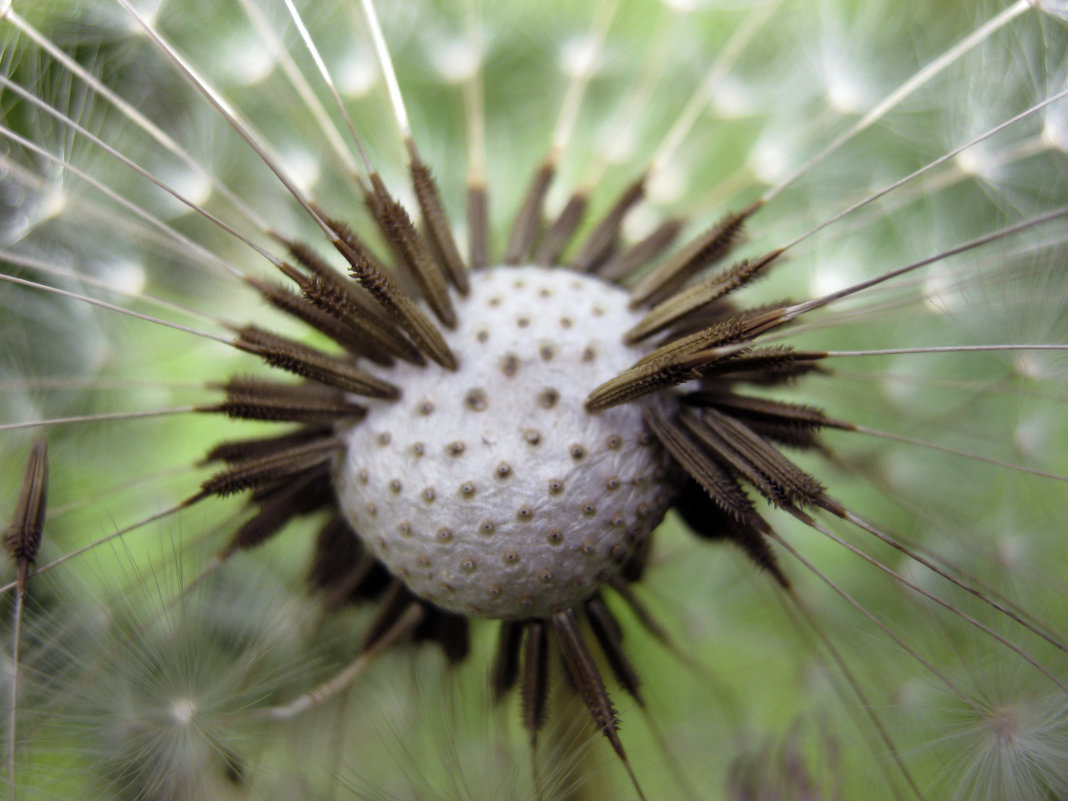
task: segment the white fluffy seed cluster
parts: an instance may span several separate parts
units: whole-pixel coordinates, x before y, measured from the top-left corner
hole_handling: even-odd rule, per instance
[[[623,345],[623,333],[639,319],[628,307],[627,293],[598,279],[562,269],[529,266],[483,270],[472,275],[470,296],[456,301],[460,325],[445,337],[461,363],[457,372],[402,364],[382,373],[404,391],[400,401],[373,403],[366,419],[347,434],[347,450],[335,476],[340,505],[367,547],[418,595],[446,609],[469,615],[505,618],[541,617],[589,598],[599,584],[615,575],[666,512],[675,491],[669,458],[642,425],[645,407],[671,402],[657,397],[591,414],[582,405],[590,390],[635,362],[646,350]]]

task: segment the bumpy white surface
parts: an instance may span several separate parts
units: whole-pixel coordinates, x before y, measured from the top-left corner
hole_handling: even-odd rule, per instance
[[[366,419],[347,434],[347,453],[335,475],[341,506],[367,547],[417,594],[444,608],[469,615],[519,618],[546,615],[589,598],[601,582],[613,576],[662,517],[673,496],[667,456],[642,426],[642,409],[665,400],[655,398],[591,414],[582,405],[590,390],[635,362],[645,349],[623,346],[622,335],[639,317],[627,308],[627,293],[600,280],[561,269],[522,267],[489,269],[471,275],[471,295],[456,302],[460,325],[445,337],[462,365],[457,372],[401,364],[378,373],[401,388],[404,396],[395,403],[374,402]]]

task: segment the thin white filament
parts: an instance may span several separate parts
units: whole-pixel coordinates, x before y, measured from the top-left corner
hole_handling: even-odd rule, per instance
[[[918,89],[931,80],[947,67],[1022,14],[1033,7],[1033,0],[1018,0],[1014,4],[975,30],[918,71],[876,105],[822,150],[790,174],[780,183],[763,194],[762,200],[768,202],[790,186],[833,153],[879,120]]]

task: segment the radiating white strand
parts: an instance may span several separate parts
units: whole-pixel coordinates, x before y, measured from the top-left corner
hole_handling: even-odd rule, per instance
[[[4,85],[88,139],[123,164],[195,212],[231,235],[278,267],[282,261],[228,224],[151,173],[145,168],[134,162],[118,150],[60,112],[36,98],[24,89],[0,74],[0,85]],[[59,158],[52,156],[38,146],[6,128],[0,126],[0,133],[41,154],[56,160]],[[226,262],[219,260],[227,270],[238,277],[244,278],[244,274]]]
[[[53,108],[36,99],[22,88],[0,75],[0,84],[5,86],[28,99],[44,111],[87,138],[110,155],[147,180],[195,212],[219,227],[269,260],[272,264],[279,265],[280,261],[250,239],[222,220],[160,179],[113,147]],[[58,157],[52,156],[35,144],[0,125],[0,133],[34,151],[58,161]],[[245,274],[223,261],[217,260],[233,275],[243,278]]]
[[[285,75],[311,114],[336,155],[351,175],[355,177],[358,173],[358,166],[337,128],[293,59],[258,7],[250,0],[238,0],[259,34],[270,46],[278,60]]]
[[[1012,642],[972,616],[955,607],[950,603],[905,577],[863,550],[834,534],[827,528],[804,513],[797,513],[803,516],[803,522],[826,536],[901,584],[933,602],[977,629],[1016,654],[1052,682],[1064,693],[1068,695],[1068,685],[1053,674],[1025,650]]]
[[[206,266],[214,267],[239,278],[245,277],[241,272],[228,263],[147,211],[119,194],[88,173],[60,157],[45,150],[42,147],[0,124],[0,134],[85,181],[125,209],[159,230],[173,242],[188,248],[195,254],[195,260]],[[0,165],[15,165],[6,157],[0,156]],[[187,256],[184,251],[177,251]],[[4,80],[0,75],[0,81]]]
[[[844,236],[854,234],[862,228],[884,219],[915,201],[930,197],[976,176],[962,168],[958,160],[951,156],[949,161],[940,158],[936,170],[934,162],[921,169],[925,171],[925,180],[893,195],[886,203],[876,208],[866,208],[866,212],[854,217],[848,229],[838,229],[837,233],[821,241],[832,242]],[[1055,148],[1040,134],[995,152],[984,154],[984,162],[994,171],[1011,166],[1028,158],[1049,152]],[[838,216],[843,216],[863,206],[868,207],[872,200],[865,198]],[[775,222],[781,221],[789,228],[789,218],[779,218]],[[1058,97],[1042,102],[1047,104],[1063,97],[1063,93]],[[972,140],[964,149],[976,144],[978,140]],[[992,135],[990,131],[982,137]],[[953,155],[961,155],[962,150]],[[829,223],[821,225],[824,229]],[[904,179],[897,184],[904,183]]]
[[[128,102],[110,89],[34,28],[11,9],[7,17],[16,27],[61,64],[114,106],[126,117],[149,134],[154,140],[196,172],[209,181],[213,189],[217,191],[258,228],[266,228],[266,223],[245,203],[212,173],[201,165],[170,136]]]
[[[485,46],[477,22],[476,0],[465,0],[465,23],[470,46],[477,49],[480,55],[477,66],[465,79],[463,85],[463,93],[465,109],[468,166],[467,181],[469,186],[484,187],[486,182],[486,129],[484,87],[483,54]]]
[[[965,703],[972,704],[964,692],[930,662],[909,645],[863,605],[803,556],[779,534],[773,532],[770,537],[833,591],[875,625],[899,647],[939,680]]]
[[[620,155],[628,148],[627,141],[639,124],[639,120],[676,45],[675,34],[684,21],[683,16],[675,9],[665,5],[663,13],[670,14],[671,32],[664,32],[665,23],[661,21],[656,31],[650,35],[653,40],[652,54],[645,59],[642,73],[636,84],[627,91],[625,101],[610,120],[599,129],[603,144],[597,145],[590,165],[582,179],[583,190],[588,194],[601,182],[611,163],[620,160]]]
[[[66,278],[113,293],[138,300],[165,309],[182,313],[202,320],[220,325],[226,324],[220,319],[174,302],[138,291],[133,291],[118,287],[104,280],[66,268],[60,268],[39,259],[0,249],[0,261],[4,261],[47,274]]]
[[[602,51],[606,35],[618,6],[618,0],[601,0],[594,19],[592,30],[592,41],[588,61],[582,68],[576,71],[569,83],[557,122],[552,137],[552,154],[549,159],[554,160],[565,150],[573,132],[585,91],[595,70]],[[362,0],[366,4],[372,0]]]
[[[34,576],[48,572],[58,566],[97,547],[129,533],[182,510],[188,505],[183,502],[164,509],[130,525],[115,531],[86,545],[71,551],[43,565],[37,567],[28,574]],[[148,416],[153,414],[174,413],[194,410],[194,406],[183,409],[171,410],[167,412],[154,412],[142,413],[138,416]],[[0,594],[8,592],[17,586],[17,582],[12,582],[0,587]],[[95,419],[116,419],[114,415],[109,416],[99,415]],[[0,430],[7,428],[0,425]],[[58,422],[66,422],[64,419]]]
[[[872,321],[875,317],[903,310],[915,310],[927,297],[927,279],[920,275],[903,276],[891,286],[876,286],[871,288],[865,298],[881,294],[890,296],[891,300],[880,300],[878,304],[835,309],[818,318],[791,325],[788,331],[770,333],[760,338],[762,343],[792,340],[799,333],[826,329],[843,324]],[[962,291],[969,281],[993,268],[1001,272],[997,277],[1006,280],[1029,269],[1026,265],[1006,267],[1019,259],[1032,258],[1036,253],[1056,248],[1061,249],[1065,244],[1063,235],[1055,234],[1049,237],[1034,237],[1020,245],[1000,252],[995,256],[955,266],[946,266],[942,273],[957,291]],[[1055,254],[1045,258],[1050,259],[1058,258]]]
[[[167,249],[173,255],[191,259],[207,267],[220,267],[231,273],[237,273],[228,263],[133,202],[123,197],[85,171],[1,126],[0,133],[89,184],[134,216],[136,220],[122,215],[108,205],[95,202],[55,187],[44,177],[28,170],[7,156],[0,154],[0,168],[9,179],[16,181],[43,195],[51,191],[63,192],[64,209],[68,203],[75,205],[79,213],[90,219],[103,221],[115,231],[125,231],[137,238]]]
[[[823,351],[827,357],[878,356],[910,354],[937,353],[1017,351],[1068,350],[1068,344],[1057,344],[1043,343],[1041,344],[1008,344],[908,347],[869,350],[835,351]]]
[[[855,211],[883,197],[896,189],[957,156],[978,144],[1055,103],[1068,97],[1067,88],[1035,104],[958,147],[953,149],[909,174],[895,181],[830,217],[818,225],[799,235],[785,245],[782,249],[787,250]]]
[[[988,38],[1034,6],[1033,0],[1017,0],[1014,4],[984,24],[923,67],[887,96],[813,157],[801,165],[777,185],[765,192],[761,198],[766,202],[770,201],[837,150],[875,123],[939,73]]]
[[[377,58],[379,62],[397,123],[402,137],[406,139],[411,137],[410,126],[406,109],[389,52],[374,5],[373,0],[361,0],[362,9],[367,22]]]
[[[917,564],[921,565],[976,598],[1002,615],[1037,635],[1062,652],[1068,652],[1068,646],[1044,624],[1029,620],[995,598],[988,596],[970,583],[956,576],[927,557],[853,512],[845,510],[844,516],[847,521],[903,554]]]
[[[1068,482],[1068,477],[1050,472],[953,448],[922,439],[909,437],[864,426],[854,424],[849,430],[859,433],[918,446],[977,461],[1057,481]]]
[[[827,295],[788,307],[784,311],[783,323],[792,320],[804,314],[878,285],[892,279],[945,259],[1052,221],[1068,216],[1068,205],[1038,216],[990,233],[900,268],[892,270],[874,278],[853,285]]]
[[[197,411],[198,407],[190,405],[180,407],[132,412],[109,413],[90,415],[73,416],[18,423],[0,424],[0,431],[19,430],[69,424],[134,419],[174,415]],[[6,591],[11,585],[0,588],[0,592]]]
[[[17,284],[38,290],[55,294],[86,303],[111,311],[165,327],[170,328],[202,338],[228,345],[232,345],[232,341],[226,338],[128,309],[93,298],[69,291],[8,275],[0,274],[0,281]]]
[[[372,662],[402,636],[414,629],[423,618],[425,614],[420,604],[413,602],[398,618],[396,622],[369,648],[361,652],[353,661],[337,674],[306,693],[283,705],[261,708],[248,713],[249,717],[259,719],[288,720],[322,703],[350,686],[367,668]]]
[[[753,8],[731,36],[666,135],[657,149],[651,161],[650,172],[658,172],[671,160],[707,105],[712,94],[759,31],[781,4],[782,0],[771,0]]]
[[[271,171],[294,199],[308,214],[321,230],[333,239],[337,235],[325,220],[319,215],[293,181],[282,168],[279,158],[274,154],[263,136],[228,103],[162,36],[151,23],[132,6],[128,0],[116,0],[141,27],[157,47],[190,83],[223,117]]]
[[[326,64],[321,55],[292,0],[283,0],[302,39],[345,121],[353,141],[368,172],[373,172],[373,168],[352,120],[338,91]]]

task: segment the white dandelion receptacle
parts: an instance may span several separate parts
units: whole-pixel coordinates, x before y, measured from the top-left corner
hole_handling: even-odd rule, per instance
[[[381,404],[347,435],[346,456],[336,475],[340,505],[375,555],[417,594],[457,613],[500,618],[539,617],[581,602],[616,574],[662,518],[673,497],[679,476],[669,473],[669,461],[644,428],[642,406],[632,405],[591,413],[584,406],[587,394],[641,357],[646,349],[624,346],[623,336],[641,317],[628,309],[628,294],[599,280],[557,268],[496,268],[473,276],[470,294],[457,304],[459,324],[446,338],[460,365],[452,372],[409,366],[387,372],[406,392],[400,402]]]

